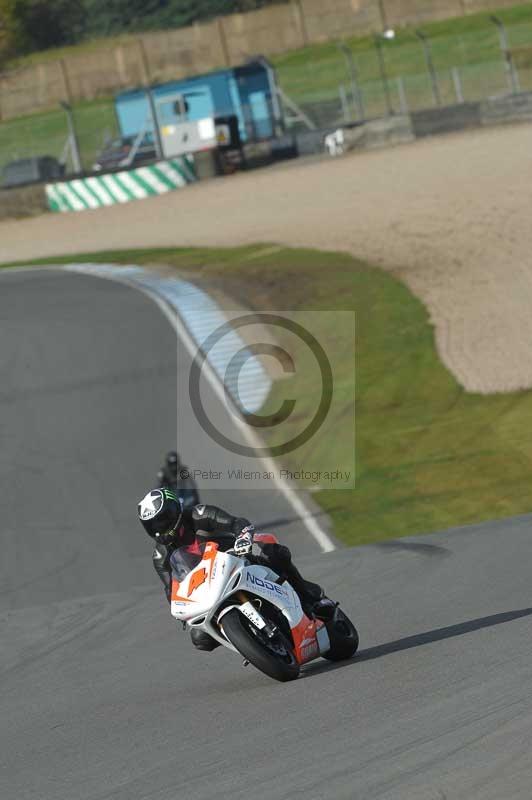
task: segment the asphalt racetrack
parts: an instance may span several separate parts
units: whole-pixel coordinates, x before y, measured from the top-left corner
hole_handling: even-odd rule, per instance
[[[186,353],[176,352],[175,333],[156,305],[134,290],[99,279],[50,271],[0,276],[1,589],[0,798],[6,800],[206,800],[212,798],[446,800],[497,800],[532,796],[532,601],[530,519],[522,518],[429,536],[321,555],[282,495],[243,491],[206,497],[273,529],[290,545],[307,576],[321,581],[358,624],[361,638],[359,657],[343,665],[313,662],[296,683],[276,684],[226,651],[197,653],[170,615],[150,562],[150,546],[135,519],[136,501],[152,485],[161,455],[176,438],[175,387],[181,369],[187,370]],[[196,443],[185,440],[182,454],[192,462]],[[213,449],[213,465],[227,457]]]

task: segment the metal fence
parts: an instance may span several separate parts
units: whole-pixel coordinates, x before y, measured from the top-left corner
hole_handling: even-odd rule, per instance
[[[283,93],[303,114],[292,114],[293,127],[305,126],[305,116],[317,127],[325,127],[341,122],[373,118],[392,113],[406,113],[435,106],[474,101],[490,97],[532,89],[532,24],[504,27],[495,19],[486,21],[486,29],[458,36],[440,36],[430,40],[422,30],[408,34],[374,36],[371,46],[360,47],[344,41],[322,48],[319,59],[292,64],[290,57],[280,63],[278,74]]]

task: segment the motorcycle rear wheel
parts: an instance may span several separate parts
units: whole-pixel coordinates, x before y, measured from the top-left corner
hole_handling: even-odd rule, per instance
[[[356,653],[359,643],[359,636],[357,630],[351,621],[343,611],[337,609],[334,620],[325,624],[330,639],[331,647],[329,651],[323,654],[324,658],[331,661],[338,661],[350,659]]]
[[[284,682],[296,679],[299,674],[300,668],[293,651],[291,644],[281,632],[277,632],[271,641],[257,629],[235,608],[228,612],[223,618],[220,624],[226,637],[248,662],[273,679]]]

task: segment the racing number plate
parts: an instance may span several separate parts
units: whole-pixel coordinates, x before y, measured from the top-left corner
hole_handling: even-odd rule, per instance
[[[239,607],[241,612],[259,629],[265,628],[266,624],[263,618],[257,611],[251,602],[247,602]]]

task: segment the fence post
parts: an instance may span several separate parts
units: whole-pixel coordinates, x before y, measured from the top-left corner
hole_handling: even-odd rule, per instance
[[[302,4],[302,0],[293,0],[292,7],[295,9],[298,20],[302,43],[303,48],[309,46],[309,39],[307,27],[306,23],[305,12]]]
[[[73,169],[75,174],[82,174],[82,166],[78,141],[71,104],[62,101],[60,104],[66,114],[69,133],[69,137],[68,137]]]
[[[128,82],[128,78],[127,73],[123,47],[120,45],[114,48],[114,54],[117,71],[118,79],[121,86],[127,86]]]
[[[343,116],[345,122],[350,122],[350,115],[346,89],[342,83],[339,87],[340,102],[341,102]]]
[[[502,21],[499,17],[492,15],[489,20],[494,24],[495,24],[499,32],[500,46],[504,58],[510,91],[514,94],[520,91],[519,79],[515,67],[511,51],[508,45],[508,41],[506,29]]]
[[[387,12],[385,5],[385,0],[378,0],[379,11],[381,20],[381,31],[385,31],[389,29],[388,21]]]
[[[138,47],[140,56],[141,76],[142,83],[146,86],[150,86],[151,82],[151,78],[150,74],[149,63],[145,46],[144,42],[142,37],[137,37],[137,43]]]
[[[157,112],[156,105],[153,94],[150,75],[149,64],[144,42],[142,37],[138,37],[137,41],[141,58],[141,62],[143,75],[143,82],[146,89],[146,93],[150,110],[151,119],[152,119],[156,153],[158,160],[162,159],[164,154],[162,143],[160,127]]]
[[[390,116],[394,113],[390,94],[389,81],[383,52],[382,37],[377,34],[374,37],[374,43],[376,48],[378,59],[380,75],[385,97],[387,115]]]
[[[398,76],[396,80],[397,84],[397,88],[400,102],[400,109],[402,114],[406,115],[409,113],[409,109],[406,91],[405,89],[404,80],[402,76]]]
[[[359,119],[364,119],[364,112],[363,101],[358,80],[358,74],[352,51],[344,42],[338,42],[337,46],[343,54],[346,61],[347,70],[349,75],[351,85],[352,99]]]
[[[441,103],[441,100],[437,76],[432,57],[432,54],[429,42],[427,36],[420,30],[416,30],[415,33],[417,37],[421,42],[423,47],[427,66],[431,81],[434,104],[440,107]]]
[[[62,58],[58,61],[63,83],[65,100],[70,106],[72,103],[72,93],[71,88],[66,62],[64,58]]]
[[[457,101],[459,104],[464,103],[464,99],[460,71],[458,67],[453,67],[451,71],[454,88]]]
[[[223,22],[223,17],[219,16],[216,20],[217,29],[224,60],[226,68],[231,66],[231,60],[230,55],[225,28]]]

